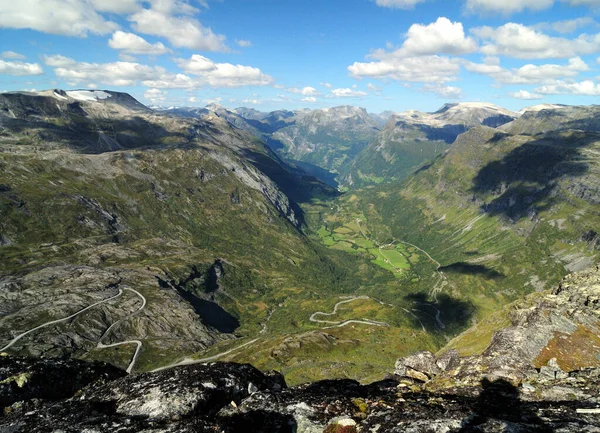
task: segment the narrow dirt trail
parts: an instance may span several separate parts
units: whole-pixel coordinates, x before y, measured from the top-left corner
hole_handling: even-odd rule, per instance
[[[312,314],[309,319],[311,322],[328,324],[333,326],[326,327],[325,329],[337,327],[342,327],[352,323],[363,324],[373,326],[390,326],[387,322],[380,322],[369,319],[361,318],[363,319],[352,319],[344,321],[335,321],[321,320],[314,318],[319,315],[328,316],[332,316],[337,314],[339,306],[341,305],[359,300],[365,300],[372,299],[368,296],[363,295],[363,296],[354,297],[349,299],[346,299],[335,304],[333,311],[330,313],[321,312],[319,311]]]

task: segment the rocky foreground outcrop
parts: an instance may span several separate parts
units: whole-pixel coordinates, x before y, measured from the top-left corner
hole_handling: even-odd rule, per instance
[[[480,431],[511,432],[600,432],[600,416],[592,411],[599,403],[600,369],[583,370],[547,380],[546,385],[555,389],[579,389],[586,399],[573,398],[561,391],[556,400],[538,398],[527,391],[526,384],[515,386],[504,380],[491,381],[484,378],[478,385],[453,389],[453,393],[428,391],[417,384],[397,377],[368,385],[349,380],[329,380],[288,388],[280,373],[262,373],[251,366],[231,363],[212,363],[181,367],[161,372],[123,376],[107,365],[68,361],[52,362],[2,356],[0,360],[0,394],[4,408],[0,423],[0,432],[99,432],[304,432],[308,433],[405,432],[476,432]],[[56,402],[58,396],[50,391],[53,386],[73,396]],[[81,370],[76,381],[70,379],[74,366]],[[89,378],[94,382],[83,388]]]

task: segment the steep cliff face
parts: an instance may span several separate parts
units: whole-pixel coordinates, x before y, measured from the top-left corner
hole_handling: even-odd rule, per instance
[[[341,170],[373,139],[380,129],[379,123],[362,108],[347,106],[342,106],[325,109],[309,110],[296,113],[293,124],[279,129],[273,133],[272,138],[281,143],[283,147],[280,151],[288,158],[307,162],[329,170],[337,171]]]

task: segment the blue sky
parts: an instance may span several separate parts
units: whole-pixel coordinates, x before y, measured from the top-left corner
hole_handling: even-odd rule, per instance
[[[97,88],[129,92],[147,105],[202,106],[215,101],[227,107],[249,106],[261,110],[316,108],[348,104],[363,106],[372,112],[413,110],[434,111],[447,101],[487,101],[513,110],[542,103],[596,104],[600,96],[600,0],[195,0],[0,0],[0,91],[58,88]]]

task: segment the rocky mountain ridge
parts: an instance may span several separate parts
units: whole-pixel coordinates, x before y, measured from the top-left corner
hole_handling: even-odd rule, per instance
[[[340,106],[331,108],[311,110],[297,113],[293,124],[279,129],[273,133],[272,139],[282,143],[285,154],[288,158],[308,162],[333,171],[338,171],[357,155],[378,132],[380,128],[379,122],[369,115],[365,109],[351,106]]]
[[[486,103],[456,103],[445,105],[434,113],[424,113],[413,110],[401,113],[396,113],[391,116],[383,129],[366,148],[362,150],[352,162],[341,180],[342,184],[357,187],[377,183],[403,180],[421,165],[446,151],[459,135],[474,127],[483,125],[497,127],[518,118],[520,114]]]
[[[371,183],[378,183],[383,179],[403,179],[414,167],[439,154],[451,144],[459,134],[470,128],[481,125],[496,127],[518,118],[519,114],[488,103],[462,103],[446,104],[436,112],[424,113],[413,110],[401,113],[385,112],[378,114],[369,114],[363,107],[343,106],[322,109],[289,111],[283,110],[265,113],[245,108],[229,110],[217,104],[211,104],[204,108],[178,108],[167,111],[184,116],[204,116],[211,112],[226,120],[236,127],[249,132],[266,141],[268,145],[286,159],[312,165],[339,175],[343,184],[358,186]],[[326,181],[326,176],[317,170],[310,172]],[[396,150],[397,143],[402,143],[402,147]]]
[[[265,140],[269,146],[285,159],[311,164],[322,169],[336,171],[343,166],[373,138],[392,113],[370,114],[363,108],[351,106],[342,106],[313,110],[307,109],[291,111],[281,110],[265,113],[243,107],[231,110],[225,108],[217,104],[210,104],[204,108],[171,108],[164,112],[188,117],[205,116],[212,113],[226,120],[236,127],[249,132],[258,138]],[[320,174],[318,170],[312,173]]]
[[[596,105],[586,106],[543,105],[532,107],[524,111],[520,117],[509,123],[502,125],[499,129],[512,134],[535,135],[556,131],[575,130],[593,132],[600,132],[600,106]]]

